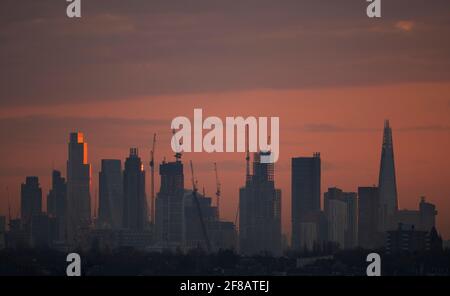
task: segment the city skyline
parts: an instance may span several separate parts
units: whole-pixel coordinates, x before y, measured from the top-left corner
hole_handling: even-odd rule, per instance
[[[126,4],[120,0],[83,2],[83,18],[76,20],[65,17],[67,1],[39,0],[21,0],[4,2],[0,14],[0,110],[0,215],[8,216],[8,195],[14,216],[20,213],[20,186],[26,176],[38,176],[45,200],[51,185],[52,169],[58,169],[66,179],[67,135],[76,130],[84,132],[89,145],[89,161],[92,166],[91,213],[96,205],[101,159],[119,159],[124,162],[130,147],[138,147],[148,177],[152,135],[158,133],[155,162],[172,159],[170,121],[177,116],[191,116],[194,108],[202,108],[206,116],[275,116],[280,118],[280,159],[275,166],[275,182],[282,191],[282,230],[289,235],[291,226],[291,158],[321,153],[322,162],[321,201],[328,188],[337,187],[346,192],[357,192],[358,186],[378,185],[383,120],[390,119],[393,128],[397,187],[399,209],[415,209],[422,194],[438,207],[437,226],[444,238],[450,238],[450,96],[450,40],[450,25],[448,21],[449,1],[398,0],[383,2],[383,18],[370,20],[366,15],[367,1],[302,0],[288,1],[249,0],[233,3],[196,0],[186,4],[184,0],[152,1],[137,0]],[[207,195],[213,195],[216,188],[213,163],[218,165],[222,186],[221,217],[234,222],[239,190],[245,179],[245,154],[185,154],[186,160],[193,160],[201,189],[204,185]],[[152,191],[147,177],[147,196]],[[155,184],[161,181],[156,173]]]
[[[301,205],[297,204],[297,211],[301,206],[303,211],[300,212],[303,218],[299,218],[305,222],[310,221],[308,222],[320,223],[316,226],[321,225],[323,217],[322,219],[320,215],[319,216],[321,209],[326,216],[330,215],[328,213],[327,206],[329,203],[330,198],[327,198],[327,193],[329,196],[330,192],[335,192],[337,190],[344,194],[350,194],[355,196],[355,201],[357,194],[355,193],[348,193],[342,192],[342,190],[335,187],[328,187],[327,191],[322,192],[324,196],[322,204],[322,197],[320,197],[320,201],[316,201],[319,192],[315,192],[320,189],[321,175],[321,168],[320,153],[315,152],[312,157],[301,157],[293,158],[292,161],[291,174],[298,174],[299,171],[302,174],[310,174],[310,169],[313,175],[307,177],[304,182],[303,180],[298,184],[304,184],[300,186],[314,186],[306,191],[301,190],[301,192],[297,191],[297,195],[300,193],[302,197]],[[71,132],[69,139],[69,159],[68,164],[72,162],[70,160],[70,155],[72,155],[73,159],[72,161],[77,165],[80,163],[83,165],[80,167],[82,174],[87,174],[83,171],[88,171],[90,175],[90,170],[91,164],[88,162],[87,157],[88,154],[87,145],[84,134],[80,132]],[[146,191],[145,180],[146,173],[144,162],[143,164],[138,156],[138,148],[130,148],[130,155],[127,159],[125,163],[129,162],[131,158],[132,159],[136,159],[138,161],[132,166],[138,174],[142,174],[142,177],[138,178],[144,178],[144,183],[141,185],[137,185],[138,187],[143,186],[138,190],[143,190],[143,193],[139,193],[145,198],[143,207],[142,204],[136,208],[139,210],[143,210],[146,212],[151,210],[146,203],[150,202],[149,201],[149,196],[144,192]],[[388,150],[394,148],[392,146],[393,140],[392,131],[388,120],[386,120],[384,126],[383,137],[381,153],[380,170],[379,169],[380,174],[379,176],[380,182],[380,186],[382,181],[381,180],[383,179],[382,175],[386,173],[383,168],[386,164],[385,158],[387,153],[393,157],[393,152]],[[49,199],[51,192],[50,190],[45,203],[42,192],[39,182],[39,177],[30,176],[26,176],[26,181],[27,186],[31,186],[33,191],[39,190],[39,197],[40,195],[39,201],[35,200],[34,203],[39,202],[39,209],[34,211],[41,211],[51,213],[52,209],[49,209]],[[98,222],[102,223],[102,207],[108,206],[109,207],[108,203],[104,197],[102,202],[100,201],[102,194],[100,186],[100,197],[97,199],[90,202],[91,206],[93,204],[95,208],[90,211],[91,213],[89,220],[91,219],[95,219],[99,216]],[[118,169],[119,169],[116,174],[120,172],[120,176],[122,174],[120,162],[122,160],[106,159],[102,159],[102,167],[108,163],[114,162]],[[259,173],[258,164],[258,159],[255,154],[254,158],[252,161],[253,165],[250,167],[253,171],[250,176],[254,175],[257,177]],[[327,217],[328,225],[328,236],[332,242],[336,238],[330,238],[330,236],[333,237],[333,231],[330,230],[334,227],[330,227],[330,225],[338,225],[332,220],[336,218],[334,218]],[[268,180],[275,180],[273,174],[274,166],[271,164],[270,169],[266,169],[269,173]],[[21,209],[22,213],[21,216],[24,216],[23,211],[27,209],[29,202],[25,204],[22,199],[22,205]],[[385,229],[392,229],[396,227],[393,221],[397,218],[391,217],[392,221],[390,223],[391,226]],[[380,207],[381,211],[377,213],[379,221],[382,220],[383,212],[382,207]],[[299,182],[299,179],[293,175],[293,179],[292,180],[291,185],[295,187],[293,184]],[[410,211],[411,213],[417,208],[415,207],[411,210],[405,211],[407,210],[400,209],[399,213],[402,212],[408,215],[407,212]],[[74,211],[75,214],[78,215],[84,211],[75,211],[68,206],[68,212]],[[53,171],[53,175],[52,178],[55,178],[55,172],[57,175],[56,179],[61,177],[59,171]],[[145,229],[143,225],[144,220],[141,220],[141,226],[137,226],[136,230],[141,229],[139,230]],[[402,218],[399,218],[399,222],[404,220],[409,222],[410,221],[416,221],[408,219],[406,216]],[[394,185],[395,183],[395,169],[396,168],[392,167],[393,171],[388,175],[390,176],[394,175]],[[332,200],[336,199],[341,200],[339,199],[343,199],[334,193],[331,194],[333,195]],[[340,245],[348,247],[348,243],[346,242],[345,244],[342,236]],[[301,244],[293,242],[293,247],[300,249]],[[123,225],[127,228],[133,229],[134,226],[130,228],[126,226],[128,222],[127,223],[124,215]],[[125,193],[129,190],[124,191],[125,196],[124,195],[125,200],[130,200],[130,197],[126,197],[130,193]],[[150,215],[146,214],[145,223],[150,222]],[[351,215],[357,215],[357,205],[352,206],[355,212],[356,213]],[[160,163],[163,168],[165,165],[166,158],[164,156],[164,160]],[[102,176],[102,172],[100,172],[98,176],[98,180],[100,183]],[[127,174],[127,164],[123,172],[125,177]],[[47,204],[47,208],[46,211],[43,211],[44,207],[40,204]],[[81,182],[85,182],[86,176],[81,176]],[[277,193],[279,201],[282,195],[281,191]],[[356,218],[352,218],[353,220],[352,225],[356,226]],[[356,227],[353,233],[357,237],[358,231]],[[389,161],[391,161],[393,166],[394,159],[392,157],[387,163],[389,166]],[[352,192],[359,192],[360,188],[365,186],[358,186],[358,189]],[[133,181],[133,184],[138,184],[142,181]],[[22,184],[22,192],[27,187],[23,187],[26,184]],[[384,203],[380,195],[380,205]],[[286,234],[286,230],[282,228],[282,234]],[[136,218],[139,216],[134,213],[132,217]],[[81,222],[84,226],[87,226],[86,222]],[[95,178],[93,178],[89,182],[90,185]],[[80,181],[76,181],[75,184],[81,184]],[[311,203],[316,203],[318,202],[320,203],[316,205],[312,205]],[[293,215],[295,210],[296,209],[291,208]],[[248,185],[248,181],[245,181],[242,186],[247,183]],[[345,218],[343,216],[339,216],[339,219]],[[305,185],[309,182],[313,185]],[[424,202],[424,198],[421,196],[422,202]],[[239,219],[241,219],[241,213],[239,213]],[[350,243],[350,245],[356,245],[356,243]],[[295,197],[289,196],[290,200]],[[126,189],[126,184],[127,182],[123,183]],[[310,205],[311,210],[306,205]],[[395,213],[397,213],[397,209],[394,209]],[[403,217],[400,213],[398,217]],[[320,238],[323,234],[318,234]],[[95,192],[94,195],[97,196],[97,192]],[[227,219],[231,222],[234,220]],[[183,166],[181,166],[181,170],[183,170]],[[190,187],[188,185],[185,190]],[[240,194],[242,200],[242,192]],[[279,208],[280,205],[274,207]],[[91,220],[96,223],[98,221]],[[318,163],[313,161],[318,160]],[[301,236],[305,235],[302,232]],[[318,238],[314,238],[313,241],[314,241]],[[165,186],[169,184],[164,183]],[[158,197],[160,194],[158,190],[158,192]],[[337,224],[342,224],[342,221],[339,223]],[[27,184],[31,181],[30,185]],[[243,187],[239,190],[242,191]],[[184,153],[188,155],[190,153]],[[177,164],[175,162],[171,164]],[[166,187],[160,187],[162,189]],[[81,197],[85,193],[82,193]],[[352,241],[356,241],[353,238]],[[246,165],[249,166],[248,162]],[[265,172],[264,170],[260,172]],[[248,180],[248,175],[246,178]],[[64,183],[64,178],[62,180]],[[117,195],[116,199],[119,197]],[[124,214],[127,212],[125,210]],[[416,223],[421,223],[420,221]],[[307,238],[310,240],[312,238]],[[347,242],[347,237],[345,239]],[[118,179],[121,180],[121,177]],[[154,185],[157,187],[157,184]],[[205,190],[205,187],[202,188]],[[386,152],[386,148],[388,151]],[[85,185],[81,185],[82,187]],[[14,216],[11,218],[15,218]],[[295,219],[293,222],[295,223]],[[414,224],[415,222],[411,222]],[[343,233],[340,235],[344,235]],[[118,223],[121,224],[122,222]],[[431,210],[434,211],[434,209]]]

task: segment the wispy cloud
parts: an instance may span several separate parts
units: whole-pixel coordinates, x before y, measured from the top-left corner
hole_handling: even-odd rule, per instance
[[[394,26],[397,30],[398,29],[402,31],[409,32],[413,30],[415,25],[416,24],[412,21],[402,20],[397,22],[396,22]]]

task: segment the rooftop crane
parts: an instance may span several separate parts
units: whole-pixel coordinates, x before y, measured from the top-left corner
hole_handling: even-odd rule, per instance
[[[193,166],[192,159],[190,162],[191,174],[192,180],[191,178],[192,184],[192,192],[194,200],[195,203],[197,208],[202,231],[208,252],[211,252],[211,246],[207,232],[206,225],[205,225],[203,217],[199,200],[197,194],[198,190],[197,185],[197,180],[195,179]]]
[[[150,154],[150,162],[151,182],[151,215],[150,219],[153,224],[155,223],[155,194],[154,175],[154,165],[155,167],[154,158],[156,139],[156,133],[154,133],[153,136],[152,148]]]
[[[218,174],[217,163],[214,163],[214,167],[216,180],[216,202],[218,219],[220,220],[220,205],[221,189],[221,185]]]

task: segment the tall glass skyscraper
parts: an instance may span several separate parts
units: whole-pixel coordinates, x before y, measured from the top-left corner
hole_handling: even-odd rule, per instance
[[[387,119],[384,128],[383,140],[381,157],[379,179],[379,196],[380,200],[379,207],[380,212],[379,215],[379,231],[383,232],[395,226],[394,224],[395,214],[397,213],[398,207],[397,191],[394,158],[392,130]]]
[[[88,227],[91,221],[91,201],[90,194],[91,172],[91,167],[88,161],[87,148],[87,144],[84,140],[84,135],[80,132],[75,132],[70,134],[70,140],[68,146],[67,177],[67,189],[68,239],[70,244],[76,244],[77,232],[81,229]]]
[[[314,153],[313,157],[302,157],[292,158],[291,194],[292,200],[291,212],[292,216],[292,248],[298,250],[302,250],[305,245],[311,245],[315,242],[307,242],[311,240],[318,241],[317,234],[308,238],[305,234],[303,228],[309,225],[313,225],[316,229],[318,225],[317,219],[321,209],[320,203],[321,195],[321,161],[319,153]],[[313,231],[318,232],[317,229]]]
[[[142,162],[138,154],[138,148],[131,148],[129,157],[125,160],[125,168],[123,174],[123,188],[124,192],[123,217],[123,227],[130,230],[141,231],[147,228],[148,224],[147,205],[145,187],[145,173]]]
[[[110,159],[103,159],[101,162],[101,171],[99,174],[99,223],[100,227],[104,227],[116,229],[121,228],[123,224],[123,204],[124,200],[123,195],[123,186],[121,162],[120,160]]]

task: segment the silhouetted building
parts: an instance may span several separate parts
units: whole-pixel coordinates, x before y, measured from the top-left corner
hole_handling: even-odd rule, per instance
[[[425,231],[430,231],[435,225],[435,218],[437,214],[435,205],[430,203],[426,202],[425,197],[422,197],[419,206],[419,210],[398,210],[395,216],[394,220],[397,224],[400,223],[406,225],[413,225],[416,230]]]
[[[0,216],[0,250],[5,248],[6,246],[5,236],[6,232],[6,217],[4,216]]]
[[[298,246],[293,250],[302,251],[312,251],[324,249],[323,248],[328,239],[327,230],[328,226],[326,217],[323,211],[317,211],[315,212],[310,212],[305,215],[302,220],[297,226],[299,227],[298,234],[301,239],[300,242],[300,246]]]
[[[147,230],[141,231],[126,229],[108,229],[104,228],[102,229],[95,229],[90,232],[87,239],[88,243],[87,242],[86,248],[92,248],[100,250],[112,250],[125,247],[137,249],[144,250],[150,246],[153,242],[153,238],[151,232]]]
[[[141,231],[148,228],[148,223],[147,204],[145,188],[145,171],[141,160],[139,157],[137,148],[131,148],[129,157],[126,160],[123,175],[124,204],[123,205],[124,212],[123,213],[123,227],[127,229]]]
[[[56,224],[57,230],[57,235],[56,239],[61,240],[66,240],[66,231],[67,209],[67,185],[65,179],[61,176],[61,172],[54,170],[52,173],[52,186],[47,197],[47,213],[50,218],[54,218]]]
[[[321,193],[321,162],[319,153],[314,153],[313,157],[304,157],[292,158],[292,172],[291,187],[292,205],[291,209],[292,217],[292,248],[298,250],[311,247],[319,241],[320,235],[320,229],[317,218],[321,209],[320,203]]]
[[[348,225],[346,233],[345,242],[345,247],[350,249],[358,247],[358,203],[357,194],[354,192],[344,192],[343,196],[347,204],[347,213]]]
[[[200,208],[200,212],[195,200],[192,190],[185,190],[184,198],[184,205],[183,212],[184,220],[183,227],[185,232],[184,237],[184,249],[190,249],[198,247],[207,248],[206,242],[206,238],[203,232],[200,217],[200,213],[205,226],[208,238],[211,244],[211,225],[217,221],[217,208],[212,206],[212,199],[197,192],[196,195]]]
[[[442,252],[443,250],[443,242],[442,238],[438,233],[435,227],[432,227],[429,233],[430,245],[430,251],[435,252]]]
[[[380,233],[392,229],[395,225],[394,218],[398,209],[396,178],[394,159],[394,154],[392,132],[392,130],[387,119],[384,128],[383,141],[380,165],[379,182],[379,221],[378,219]]]
[[[52,240],[50,229],[50,220],[47,214],[40,213],[42,214],[32,216],[31,237],[32,245],[35,247],[49,247]]]
[[[386,243],[386,251],[389,253],[410,252],[411,253],[419,251],[426,251],[430,250],[430,233],[426,231],[422,231],[416,230],[414,226],[400,223],[399,222],[397,230],[392,230],[387,232]]]
[[[275,188],[274,179],[274,163],[260,163],[260,156],[271,152],[254,153],[253,171],[253,175],[247,178],[245,187],[240,189],[239,210],[239,232],[240,253],[247,254],[270,253],[278,257],[281,253],[281,190]]]
[[[123,224],[124,202],[124,195],[122,173],[121,162],[120,160],[106,159],[101,160],[101,170],[99,173],[99,216],[98,220],[101,228],[112,228],[114,229],[121,228]]]
[[[362,248],[371,249],[377,248],[383,244],[382,240],[380,240],[378,229],[379,197],[378,187],[359,187],[358,190],[359,203],[358,206],[359,210],[358,225],[358,236],[359,244]]]
[[[327,192],[324,195],[324,208],[328,223],[327,231],[328,233],[328,241],[338,243],[342,249],[347,249],[357,247],[357,219],[358,209],[356,193],[350,192],[344,192],[338,188],[329,188]]]
[[[77,243],[77,232],[81,229],[85,229],[90,226],[91,218],[91,203],[90,193],[91,171],[91,167],[88,162],[87,147],[87,143],[85,142],[83,133],[78,132],[70,133],[70,140],[68,146],[67,177],[67,226],[69,243],[73,245]]]
[[[156,197],[155,204],[156,210],[155,215],[156,221],[155,225],[157,241],[165,247],[183,247],[185,240],[185,227],[184,223],[185,219],[184,214],[184,181],[183,166],[182,161],[178,160],[174,162],[163,162],[159,167],[159,172],[161,180],[160,189]]]
[[[26,182],[21,185],[21,216],[22,224],[28,228],[30,223],[33,216],[41,214],[42,210],[42,190],[40,187],[38,177],[26,177]]]
[[[23,226],[22,223],[21,219],[11,219],[9,222],[9,230],[6,234],[6,245],[8,248],[29,247],[31,246],[31,240],[30,231],[26,231]],[[31,224],[30,222],[29,225]]]
[[[226,221],[221,221],[217,220],[209,223],[208,228],[211,239],[215,251],[222,249],[223,250],[227,249],[230,250],[237,250],[237,233],[235,223]]]
[[[207,236],[213,250],[226,249],[236,249],[237,235],[234,223],[230,222],[220,221],[218,214],[217,207],[212,205],[212,198],[201,194],[197,192],[197,197],[200,207],[201,214],[206,228]],[[206,249],[206,239],[202,229],[200,218],[200,214],[193,195],[192,190],[185,190],[184,199],[184,221],[185,241],[184,246],[185,250],[200,247]]]

